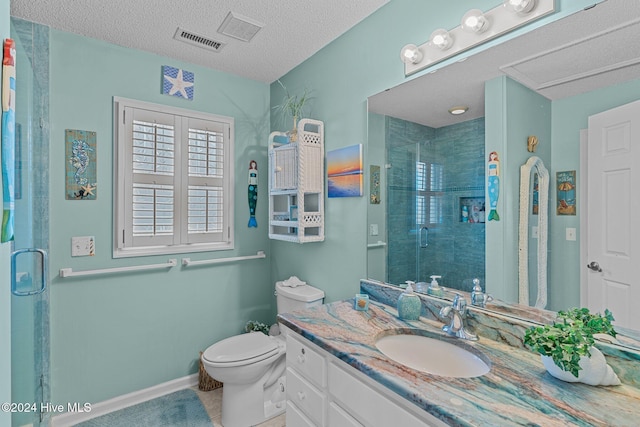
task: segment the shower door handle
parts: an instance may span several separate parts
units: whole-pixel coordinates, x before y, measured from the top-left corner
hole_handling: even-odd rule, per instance
[[[420,248],[426,248],[428,245],[428,229],[425,225],[420,228],[419,235],[419,240]]]
[[[25,249],[21,249],[16,251],[11,254],[11,292],[17,296],[28,296],[42,293],[46,288],[47,271],[48,259],[47,252],[41,249],[35,248],[29,248]],[[25,253],[37,253],[41,255],[40,270],[41,286],[37,289],[26,291],[20,291],[17,289],[18,283],[16,279],[17,274],[16,263],[18,256]]]

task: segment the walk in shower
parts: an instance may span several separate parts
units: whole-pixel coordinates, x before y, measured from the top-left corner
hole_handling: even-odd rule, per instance
[[[377,126],[375,132],[383,131],[384,137],[370,135],[369,144],[383,144],[385,160],[383,192],[386,227],[386,266],[384,277],[374,277],[378,272],[372,274],[372,268],[368,268],[370,278],[396,284],[409,280],[429,283],[431,275],[443,276],[439,283],[446,287],[471,291],[473,278],[479,278],[484,284],[485,272],[485,198],[484,168],[486,164],[484,149],[484,117],[437,129],[386,116],[380,117],[370,112],[370,119],[383,125]],[[372,248],[370,252],[380,249]]]
[[[15,192],[15,236],[12,259],[15,266],[13,274],[11,310],[12,340],[12,402],[32,404],[33,411],[12,413],[12,426],[32,425],[37,426],[48,424],[46,414],[40,412],[42,402],[50,402],[49,393],[49,299],[47,267],[47,257],[49,233],[48,213],[49,197],[49,28],[21,20],[11,19],[11,36],[16,44],[16,169]]]

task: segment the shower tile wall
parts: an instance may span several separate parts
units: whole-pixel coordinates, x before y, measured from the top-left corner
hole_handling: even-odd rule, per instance
[[[386,117],[386,132],[387,159],[391,166],[388,175],[388,282],[398,284],[408,280],[429,281],[429,275],[442,275],[441,283],[446,287],[470,291],[472,287],[472,279],[478,276],[484,287],[485,269],[485,224],[461,222],[461,199],[469,198],[480,199],[484,198],[484,118],[477,119],[437,129],[393,118]],[[442,166],[442,187],[435,194],[441,206],[437,221],[424,223],[428,230],[427,246],[421,248],[419,242],[420,224],[416,223],[416,161],[429,165],[434,164]]]

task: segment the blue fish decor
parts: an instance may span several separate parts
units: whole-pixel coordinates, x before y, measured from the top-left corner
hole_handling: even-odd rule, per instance
[[[249,217],[248,227],[250,228],[258,226],[257,221],[255,217],[255,212],[257,203],[258,187],[257,189],[258,179],[257,161],[251,160],[249,164],[248,185],[248,199],[250,218]]]
[[[499,196],[500,184],[500,166],[497,152],[493,151],[489,156],[487,175],[488,179],[487,185],[490,207],[490,211],[488,217],[488,222],[493,220],[498,221],[500,220],[497,210],[497,205]]]

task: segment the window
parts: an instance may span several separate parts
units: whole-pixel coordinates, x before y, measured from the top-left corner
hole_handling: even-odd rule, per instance
[[[415,181],[416,193],[416,224],[420,226],[427,224],[438,224],[443,222],[443,207],[441,202],[443,189],[444,173],[443,165],[434,163],[416,162],[416,177]]]
[[[233,249],[233,119],[214,115],[114,97],[115,173],[115,217],[114,257],[122,257],[229,249]]]

